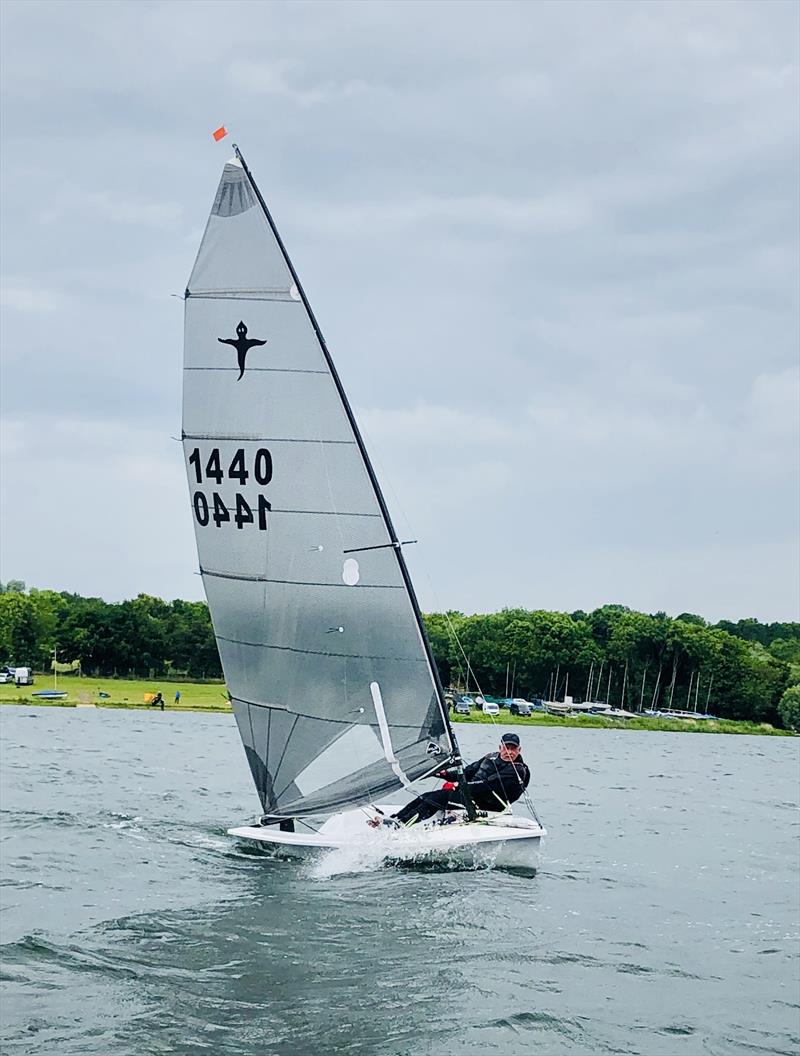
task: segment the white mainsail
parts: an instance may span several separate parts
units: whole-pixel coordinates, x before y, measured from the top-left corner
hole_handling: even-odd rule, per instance
[[[402,553],[352,413],[321,334],[270,215],[239,151],[225,167],[185,296],[183,441],[200,566],[226,681],[242,740],[264,811],[275,819],[333,812],[376,797],[434,772],[458,754],[441,690]]]

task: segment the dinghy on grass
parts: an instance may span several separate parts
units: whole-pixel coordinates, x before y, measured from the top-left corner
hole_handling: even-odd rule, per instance
[[[230,829],[232,835],[296,857],[344,847],[377,849],[388,861],[438,860],[532,866],[544,830],[536,818],[507,813],[479,818],[468,796],[462,809],[406,829],[370,828],[367,823],[388,795],[403,788],[417,795],[441,769],[463,765],[402,549],[348,400],[308,301],[269,212],[239,149],[225,166],[185,296],[183,440],[200,567],[231,702],[263,813],[259,824]]]

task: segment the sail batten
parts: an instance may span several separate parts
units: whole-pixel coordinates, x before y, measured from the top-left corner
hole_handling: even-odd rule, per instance
[[[348,659],[365,659],[381,661],[397,661],[409,663],[424,663],[424,659],[419,657],[407,657],[387,655],[379,655],[367,656],[357,653],[347,653],[318,650],[300,649],[296,647],[274,644],[266,642],[256,642],[239,639],[227,638],[223,635],[217,635],[217,638],[231,643],[256,648],[271,649],[296,653],[303,655],[323,656]]]
[[[215,578],[239,580],[246,582],[260,582],[301,587],[354,589],[350,585],[343,583],[333,583],[321,581],[312,581],[290,580],[272,578],[262,575],[251,575],[222,572],[201,568],[202,575]],[[404,590],[403,586],[399,584],[368,583],[352,585],[361,590]]]
[[[185,335],[183,441],[200,566],[223,667],[243,745],[264,810],[276,818],[317,814],[361,802],[429,774],[446,763],[456,748],[410,578],[383,498],[343,388],[297,275],[248,168],[240,158],[226,165],[187,288]],[[370,686],[381,686],[380,730]],[[392,752],[374,749],[387,743],[404,745]]]
[[[326,371],[300,368],[270,367],[251,367],[249,371],[254,372],[301,374],[326,374]],[[185,368],[188,371],[206,371],[229,372],[236,372],[237,368],[225,366],[194,366]]]
[[[353,440],[329,439],[321,438],[293,439],[282,437],[270,437],[254,434],[206,433],[184,433],[182,440],[216,440],[222,442],[275,443],[298,444],[313,444],[357,446]]]

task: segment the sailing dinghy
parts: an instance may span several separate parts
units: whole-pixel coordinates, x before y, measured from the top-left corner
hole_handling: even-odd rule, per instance
[[[544,830],[537,820],[507,812],[479,817],[467,795],[460,809],[404,829],[370,828],[367,819],[396,810],[385,798],[403,787],[416,794],[444,767],[462,768],[461,757],[403,553],[347,397],[308,301],[271,216],[238,147],[224,169],[185,295],[183,442],[200,568],[231,703],[263,812],[260,823],[229,830],[232,835],[295,857],[337,848],[372,849],[387,859],[532,865]]]

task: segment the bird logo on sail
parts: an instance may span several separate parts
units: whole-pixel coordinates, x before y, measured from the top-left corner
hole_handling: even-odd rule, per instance
[[[253,347],[265,345],[267,340],[251,339],[247,337],[248,329],[244,322],[240,321],[236,328],[237,338],[233,339],[218,338],[218,342],[230,345],[237,350],[239,373],[237,380],[241,380],[245,369],[245,359],[248,351]]]

